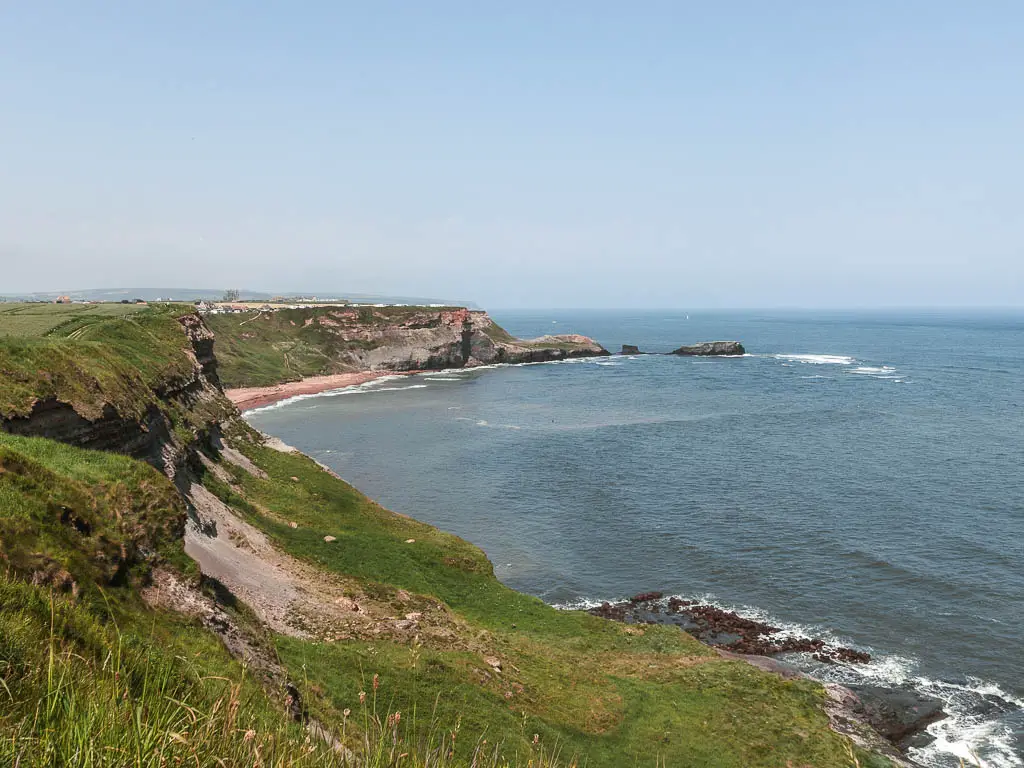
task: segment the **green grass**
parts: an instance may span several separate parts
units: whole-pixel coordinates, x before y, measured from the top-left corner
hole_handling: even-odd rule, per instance
[[[44,336],[0,335],[0,429],[8,418],[29,417],[38,402],[54,401],[68,405],[80,416],[93,422],[103,417],[115,417],[127,422],[140,422],[145,414],[161,413],[167,420],[166,426],[182,447],[221,421],[233,417],[236,409],[223,397],[194,398],[187,394],[168,398],[166,394],[185,390],[196,381],[197,369],[191,344],[179,319],[193,311],[186,305],[165,304],[136,308],[127,317],[88,315],[88,323],[72,312],[70,322]],[[21,321],[0,313],[0,329],[12,330]],[[102,308],[122,305],[95,305]]]
[[[27,416],[36,400],[54,398],[72,404],[81,415],[94,419],[102,414],[105,405],[111,405],[122,415],[138,415],[155,400],[154,388],[188,377],[194,367],[188,353],[188,341],[177,319],[189,309],[174,305],[136,309],[126,320],[120,317],[89,317],[90,322],[76,325],[75,331],[66,337],[52,330],[48,336],[38,334],[16,335],[23,318],[19,315],[0,314],[0,376],[4,382],[0,389],[0,417]],[[77,323],[82,319],[73,313],[68,320]]]
[[[355,706],[356,718],[339,714],[326,725],[352,747],[351,753],[335,752],[290,719],[279,683],[267,690],[235,661],[212,634],[185,617],[147,608],[137,592],[155,563],[187,571],[179,536],[185,510],[171,483],[149,466],[116,454],[85,451],[42,439],[0,435],[0,766],[131,766],[159,768],[169,765],[232,766],[343,766],[369,768],[461,768],[487,745],[467,737],[469,751],[450,750],[449,733],[458,728],[457,718],[446,720],[447,708],[419,721],[408,716],[404,725],[388,720],[391,711]],[[557,766],[544,744],[528,750],[534,766]],[[487,746],[488,759],[474,763],[481,768],[509,764]],[[309,685],[298,667],[293,680]]]
[[[0,558],[3,566],[59,589],[71,590],[95,597],[94,587],[140,583],[148,571],[147,560],[161,555],[184,567],[186,562],[180,544],[185,516],[184,504],[165,477],[147,465],[116,454],[83,451],[45,439],[17,437],[0,433],[0,507],[3,523],[0,527]]]
[[[470,732],[483,733],[521,756],[530,748],[532,733],[597,767],[687,758],[678,764],[701,766],[773,766],[778,765],[847,766],[847,742],[828,729],[821,687],[808,681],[786,681],[740,662],[726,661],[676,628],[656,626],[638,628],[605,621],[581,612],[562,612],[499,584],[482,552],[458,538],[384,509],[302,456],[263,449],[236,433],[234,440],[269,475],[265,480],[238,471],[231,486],[208,477],[208,486],[292,554],[329,570],[359,579],[367,590],[385,596],[396,587],[442,601],[455,613],[451,628],[459,637],[446,643],[377,641],[323,642],[280,637],[276,643],[283,662],[309,677],[314,704],[327,720],[353,705],[373,674],[379,674],[387,705],[405,712],[438,711],[444,720],[459,717]],[[483,661],[485,653],[503,659],[503,672],[492,675]],[[861,765],[887,765],[866,756],[861,754]]]
[[[502,327],[495,323],[493,323],[483,328],[483,333],[489,337],[492,341],[500,343],[510,343],[519,341],[515,337]]]
[[[83,326],[106,319],[126,317],[149,308],[145,305],[124,304],[55,304],[33,303],[1,303],[0,308],[0,336],[39,337],[54,333],[66,335]]]
[[[439,713],[422,712],[420,718],[378,705],[371,697],[336,724],[336,737],[351,746],[348,752],[335,751],[287,715],[285,702],[268,695],[206,631],[162,613],[136,614],[136,621],[118,623],[40,588],[0,576],[0,765],[34,767],[164,768],[168,766],[318,768],[464,768],[526,768],[561,768],[547,743],[532,746],[511,762],[455,720],[444,722]],[[452,731],[469,743],[468,760],[452,749]]]
[[[306,324],[310,318],[328,315],[338,308],[320,308],[305,310],[280,310],[270,313],[249,312],[237,314],[206,315],[205,320],[216,336],[216,351],[220,365],[220,374],[226,386],[265,386],[311,376],[351,370],[342,359],[344,352],[360,345],[347,343],[319,324]]]
[[[120,624],[67,598],[54,597],[43,588],[0,577],[0,710],[0,764],[28,766],[77,766],[252,765],[255,747],[262,744],[267,764],[316,765],[315,761],[279,761],[282,756],[305,756],[304,732],[285,718],[282,706],[270,700],[208,632],[167,615],[139,611],[123,617]],[[258,743],[245,738],[248,729],[260,735]]]
[[[351,371],[354,367],[347,353],[377,346],[377,342],[346,337],[342,330],[344,323],[352,321],[364,326],[379,327],[409,322],[424,314],[435,318],[440,312],[458,308],[410,307],[359,307],[343,308],[329,306],[293,310],[285,309],[269,312],[252,311],[236,314],[209,314],[204,318],[215,334],[221,376],[226,387],[267,386],[311,376]]]

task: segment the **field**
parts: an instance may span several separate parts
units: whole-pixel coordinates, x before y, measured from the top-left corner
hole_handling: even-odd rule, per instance
[[[122,318],[148,309],[148,305],[124,304],[56,304],[34,303],[0,303],[0,336],[37,337],[54,335],[59,336],[67,336],[84,327],[96,322],[116,318]]]

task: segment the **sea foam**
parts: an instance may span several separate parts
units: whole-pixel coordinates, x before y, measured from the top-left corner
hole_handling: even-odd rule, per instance
[[[804,354],[780,354],[770,355],[775,359],[791,361],[809,364],[818,364],[851,365],[855,362],[855,358],[849,356],[829,354]]]

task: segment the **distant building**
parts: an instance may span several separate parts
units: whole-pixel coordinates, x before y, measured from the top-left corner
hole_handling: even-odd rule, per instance
[[[68,296],[58,296],[53,303],[62,304],[70,304],[72,299]]]

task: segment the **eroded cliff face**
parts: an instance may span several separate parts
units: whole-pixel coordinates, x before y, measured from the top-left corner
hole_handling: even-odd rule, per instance
[[[341,357],[351,368],[361,370],[415,370],[453,368],[498,363],[540,362],[577,357],[607,355],[608,351],[589,338],[580,335],[546,336],[532,340],[515,339],[500,327],[484,312],[465,309],[421,310],[396,313],[374,308],[348,308],[311,316],[305,323],[318,325],[343,341],[347,347]]]
[[[190,313],[176,319],[183,332],[178,353],[184,355],[184,363],[172,366],[150,386],[143,388],[141,375],[130,383],[137,389],[137,399],[129,405],[108,394],[109,382],[98,376],[86,385],[92,396],[88,400],[62,395],[60,390],[35,399],[27,413],[0,414],[0,430],[17,435],[48,438],[77,447],[123,453],[148,462],[172,479],[188,460],[196,445],[218,440],[221,422],[234,416],[234,408],[224,396],[217,373],[217,363],[213,351],[214,336],[198,314]]]

